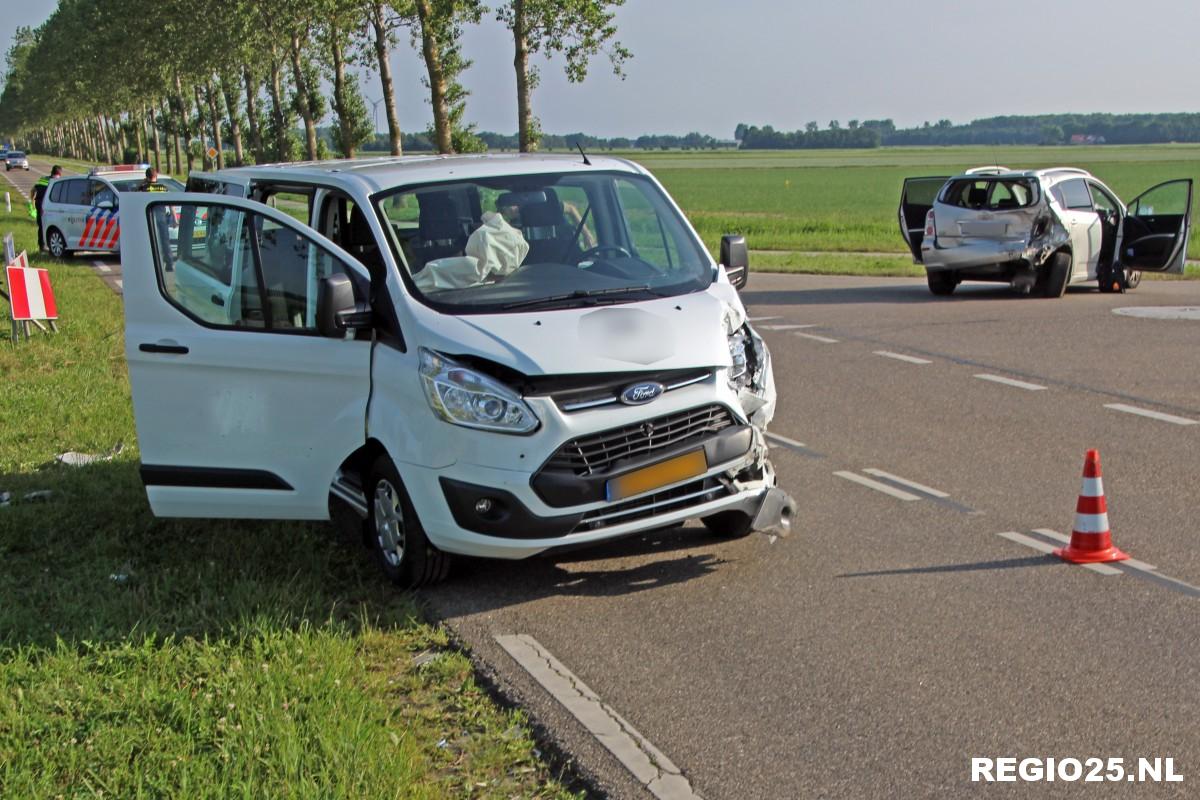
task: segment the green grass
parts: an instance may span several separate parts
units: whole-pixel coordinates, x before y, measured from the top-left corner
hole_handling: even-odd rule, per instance
[[[150,515],[137,472],[138,457],[124,357],[120,301],[83,262],[55,262],[34,257],[34,264],[49,267],[61,315],[60,334],[0,346],[0,488],[15,498],[0,516],[0,798],[107,797],[471,798],[572,797],[538,758],[523,714],[497,708],[475,682],[470,661],[448,643],[445,631],[422,622],[412,598],[387,585],[361,548],[323,524],[159,520]],[[69,450],[104,454],[120,443],[126,447],[114,460],[77,468],[54,464],[55,454]],[[0,214],[0,232],[14,230],[19,248],[33,250],[35,229],[23,213]],[[49,500],[23,501],[24,493],[49,489]],[[0,330],[8,330],[7,311],[0,311]]]
[[[1013,168],[1075,166],[1090,170],[1127,201],[1156,183],[1176,178],[1192,177],[1200,185],[1200,145],[1159,145],[1151,146],[1075,147],[1012,147],[882,148],[877,150],[630,153],[630,157],[654,171],[688,215],[707,245],[715,250],[723,233],[743,232],[755,250],[905,252],[896,214],[903,179],[910,176],[950,174],[972,166],[1000,163]],[[1189,258],[1200,258],[1200,237],[1191,237]]]
[[[806,252],[801,253],[784,251],[754,251],[751,255],[751,267],[753,272],[771,272],[902,277],[924,277],[926,271],[919,265],[913,264],[911,257],[904,255],[897,256],[850,253],[829,253],[821,254]]]

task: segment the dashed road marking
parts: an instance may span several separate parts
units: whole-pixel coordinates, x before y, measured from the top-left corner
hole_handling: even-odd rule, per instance
[[[104,264],[97,263],[96,266],[99,271],[103,273],[110,273],[111,269],[108,265]]]
[[[887,351],[874,351],[874,354],[885,357],[909,363],[922,365],[931,364],[931,360],[924,359],[903,354]]]
[[[861,470],[865,473],[890,480],[891,482],[900,484],[910,488],[937,498],[948,498],[949,494],[913,481],[903,478],[882,470],[874,468],[868,468]]]
[[[818,327],[817,324],[772,324],[759,326],[764,330],[779,331],[783,331]]]
[[[1047,386],[1026,382],[991,374],[975,374],[974,377],[976,378],[1015,387],[1030,391],[1046,390]]]
[[[1184,426],[1197,424],[1197,420],[1177,416],[1151,410],[1123,404],[1105,404],[1105,408],[1162,421]]]
[[[118,288],[122,289],[123,291],[123,280],[121,279],[114,279],[114,281]]]
[[[778,316],[759,316],[755,317],[747,317],[747,321],[752,322],[758,322],[776,319],[781,318]]]
[[[522,668],[563,706],[659,800],[700,800],[687,779],[671,761],[628,722],[620,716],[534,638],[528,635],[497,635],[493,638]]]
[[[888,495],[903,501],[920,501],[920,497],[916,495],[848,471],[837,471],[832,474],[844,479]]]
[[[1054,545],[1018,532],[1008,531],[997,533],[998,536],[1049,555],[1053,553]],[[1121,575],[1121,571],[1106,564],[1079,564],[1081,566],[1099,574],[1107,576]]]
[[[804,444],[788,437],[769,432],[765,434],[768,440],[796,451],[803,455],[813,458],[824,458],[824,455],[809,448]]]
[[[824,343],[838,343],[839,340],[833,338],[825,337],[813,334],[801,333],[798,332],[793,334],[793,335]]]

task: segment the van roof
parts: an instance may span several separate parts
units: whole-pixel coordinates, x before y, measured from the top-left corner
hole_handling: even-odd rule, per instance
[[[585,164],[578,154],[508,154],[389,156],[271,164],[217,170],[206,174],[218,177],[236,177],[250,180],[267,178],[284,179],[291,177],[305,181],[317,179],[325,183],[332,177],[351,178],[363,184],[369,193],[402,185],[440,181],[456,177],[470,179],[520,174],[566,172],[613,171],[646,174],[643,168],[629,160],[608,156],[588,156],[590,164]]]

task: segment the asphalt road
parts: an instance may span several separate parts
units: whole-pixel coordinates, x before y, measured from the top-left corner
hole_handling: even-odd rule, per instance
[[[770,431],[805,445],[772,450],[782,483],[800,502],[798,530],[790,539],[721,541],[692,526],[527,563],[471,562],[426,597],[507,695],[527,707],[546,733],[614,798],[646,798],[650,794],[496,643],[495,636],[530,635],[676,764],[703,798],[961,797],[982,786],[970,782],[971,757],[1172,758],[1183,783],[1019,783],[1005,793],[1043,797],[1196,796],[1200,773],[1200,640],[1197,636],[1200,576],[1194,485],[1200,428],[1177,420],[1200,420],[1200,321],[1144,320],[1112,313],[1124,306],[1200,306],[1200,283],[1151,282],[1124,296],[1072,289],[1063,300],[1016,298],[1005,288],[968,284],[948,299],[930,297],[922,281],[754,274],[744,298],[772,347],[781,404]],[[1054,539],[1038,529],[1070,533],[1086,448],[1100,449],[1115,543],[1156,571],[1124,567],[1107,575],[1067,564],[999,533],[1017,533],[1044,547]],[[947,495],[938,498],[863,470],[880,470]],[[891,495],[835,473],[850,473],[891,487]],[[1158,419],[1107,407],[1118,405],[1167,415]]]

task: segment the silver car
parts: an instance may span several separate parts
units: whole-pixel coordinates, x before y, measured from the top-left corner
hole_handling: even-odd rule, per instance
[[[30,166],[25,153],[21,151],[11,150],[4,155],[5,166],[6,172],[15,169],[19,169],[30,170]]]
[[[1021,293],[1060,298],[1068,285],[1096,281],[1103,292],[1120,291],[1138,286],[1142,271],[1183,273],[1189,232],[1193,181],[1185,178],[1156,185],[1126,205],[1108,187],[1086,171],[1069,167],[1019,171],[996,166],[973,169],[954,177],[908,178],[904,184],[899,211],[900,228],[916,262],[925,265],[930,292],[936,295],[950,295],[962,280],[1005,282]]]

